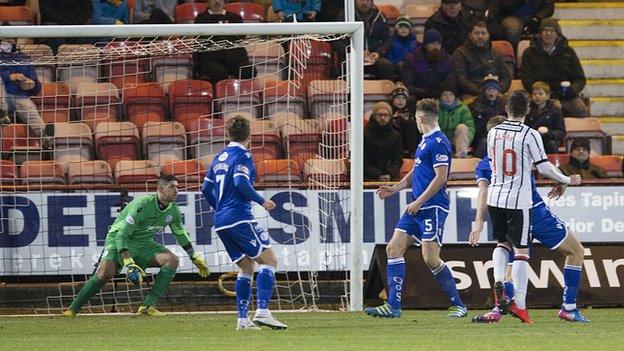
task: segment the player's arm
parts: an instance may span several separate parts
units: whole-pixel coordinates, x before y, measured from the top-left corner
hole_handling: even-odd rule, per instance
[[[265,200],[254,188],[250,180],[250,170],[253,166],[251,159],[247,159],[246,162],[240,164],[236,166],[236,170],[233,176],[233,183],[238,192],[243,195],[246,200],[255,202],[259,204],[269,211],[275,208],[275,203],[270,200]]]
[[[413,169],[407,173],[401,180],[393,185],[383,185],[378,188],[376,192],[381,199],[384,199],[391,196],[396,193],[411,186],[411,182],[413,174]]]
[[[558,168],[548,161],[548,159],[546,155],[541,137],[537,131],[531,129],[528,143],[529,153],[539,173],[563,185],[577,185],[581,183],[581,179],[579,175],[565,176]]]
[[[179,212],[174,221],[171,222],[170,227],[178,243],[187,253],[193,264],[197,267],[199,271],[199,275],[204,278],[208,276],[210,272],[208,266],[200,254],[196,253],[190,240],[188,234],[184,228],[182,223],[181,216]]]
[[[423,203],[424,203],[437,193],[446,183],[448,179],[448,174],[449,168],[448,164],[444,165],[440,164],[438,166],[434,165],[435,176],[431,182],[422,194],[414,201],[408,205],[406,210],[409,214],[414,215],[418,212]]]
[[[201,189],[201,192],[208,203],[213,209],[216,209],[216,199],[213,191],[214,189],[214,182],[211,178],[211,171],[209,170],[206,175],[203,182]]]
[[[487,189],[489,185],[489,180],[482,178],[477,181],[478,189],[479,191],[477,196],[476,213],[475,217],[474,226],[471,231],[469,237],[469,244],[472,246],[477,246],[480,234],[483,230],[484,225],[486,217],[487,209]]]

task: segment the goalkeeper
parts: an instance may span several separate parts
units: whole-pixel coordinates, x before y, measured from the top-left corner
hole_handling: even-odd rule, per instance
[[[192,262],[199,270],[200,276],[206,278],[209,273],[208,266],[201,256],[195,252],[186,232],[182,225],[181,214],[179,209],[175,202],[178,192],[178,182],[173,175],[158,177],[158,186],[156,194],[140,197],[133,200],[122,210],[107,234],[104,251],[97,272],[87,281],[70,306],[68,310],[64,312],[64,316],[73,316],[77,314],[83,305],[93,296],[125,266],[127,273],[127,278],[135,284],[140,285],[145,275],[144,270],[148,267],[160,267],[160,271],[156,276],[151,290],[138,311],[139,315],[164,315],[154,307],[158,299],[166,290],[172,281],[179,263],[179,258],[163,246],[154,241],[154,235],[163,232],[166,226],[170,227],[178,242],[188,254]]]

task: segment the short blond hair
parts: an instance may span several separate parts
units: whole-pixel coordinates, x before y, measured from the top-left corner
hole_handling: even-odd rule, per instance
[[[532,91],[533,93],[536,89],[540,89],[543,90],[546,94],[550,95],[551,91],[550,86],[545,82],[541,81],[537,81],[532,84]]]

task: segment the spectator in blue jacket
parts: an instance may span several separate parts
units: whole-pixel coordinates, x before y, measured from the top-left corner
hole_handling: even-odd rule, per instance
[[[9,124],[10,120],[7,116],[15,114],[24,123],[28,124],[34,135],[38,137],[44,136],[45,128],[45,124],[38,111],[35,105],[29,97],[39,94],[41,90],[41,85],[37,77],[36,71],[32,65],[26,64],[19,64],[15,65],[0,65],[0,122]],[[0,43],[0,62],[25,62],[31,59],[28,56],[21,53],[17,50],[16,39],[10,39],[4,38]]]
[[[93,4],[93,13],[91,23],[96,25],[101,24],[125,24],[130,23],[129,14],[129,10],[127,0],[92,0]]]
[[[409,17],[405,16],[402,16],[397,18],[394,29],[395,31],[392,40],[392,46],[386,54],[386,58],[396,65],[403,61],[406,55],[414,50],[418,44],[415,36],[412,32],[412,25]]]
[[[315,21],[317,16],[321,10],[321,0],[274,0],[272,3],[273,9],[278,18],[282,21],[292,21],[294,16],[297,21]]]

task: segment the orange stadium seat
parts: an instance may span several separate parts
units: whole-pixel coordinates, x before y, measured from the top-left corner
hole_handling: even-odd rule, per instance
[[[563,165],[568,163],[569,159],[569,154],[548,154],[547,156],[549,161],[555,165],[557,167],[559,167]]]
[[[100,160],[93,161],[73,162],[68,163],[67,172],[68,184],[113,184],[114,182],[111,167],[106,161]]]
[[[78,85],[74,101],[76,108],[76,118],[80,121],[88,124],[91,130],[95,130],[98,123],[103,122],[113,122],[117,121],[120,115],[119,106],[121,104],[117,87],[110,83],[87,83],[86,82]]]
[[[513,47],[508,41],[502,40],[496,40],[491,42],[492,48],[502,56],[505,63],[507,65],[510,72],[510,77],[514,78],[515,74],[516,60]]]
[[[65,174],[62,165],[51,160],[45,161],[40,161],[30,160],[24,162],[20,167],[19,171],[20,179],[23,184],[65,184]]]
[[[129,121],[132,122],[141,130],[145,122],[152,121],[156,122],[164,120],[166,115],[165,102],[165,96],[161,83],[149,82],[147,83],[131,83],[124,86],[124,92],[123,96],[126,113]]]
[[[223,119],[212,119],[203,117],[194,121],[188,131],[188,140],[190,148],[189,156],[192,158],[198,158],[204,155],[213,155],[219,153],[226,144],[227,140],[226,131]]]
[[[300,82],[293,80],[284,80],[282,81],[269,81],[265,82],[263,90],[265,113],[266,116],[271,116],[279,112],[291,111],[299,115],[303,115],[305,110],[305,92]]]
[[[8,124],[2,125],[1,140],[1,146],[2,158],[4,159],[11,158],[16,164],[20,164],[26,160],[41,160],[41,140],[39,137],[35,137],[29,129],[27,125],[23,124]]]
[[[153,72],[155,81],[163,84],[163,88],[166,95],[168,93],[169,87],[172,82],[184,79],[189,79],[192,77],[193,63],[193,58],[191,54],[175,54],[177,55],[157,56],[151,58],[152,73]],[[168,51],[177,47],[175,42],[163,42],[163,46],[168,43],[172,46],[166,46]]]
[[[182,160],[165,163],[161,167],[161,175],[175,175],[179,182],[182,188],[197,187],[202,183],[205,172],[205,169],[199,161],[194,159],[192,160]]]
[[[95,137],[96,153],[99,159],[107,160],[111,164],[111,168],[115,168],[116,163],[121,160],[134,160],[139,158],[139,134],[135,125],[130,122],[103,122],[96,125]]]
[[[230,2],[225,5],[225,10],[231,12],[239,14],[243,19],[244,23],[258,23],[265,22],[265,18],[264,16],[265,10],[263,6],[259,4],[250,2]]]
[[[6,160],[2,159],[0,162],[0,184],[5,185],[12,185],[16,184],[16,179],[18,174],[17,172],[17,168],[14,162],[10,160]]]
[[[566,150],[570,150],[571,145],[574,139],[580,137],[588,138],[590,141],[591,150],[593,154],[602,155],[606,147],[606,134],[603,130],[602,125],[599,119],[591,117],[580,118],[567,117],[569,118],[564,118],[566,133],[564,140],[566,146]]]
[[[7,22],[11,25],[31,25],[35,24],[35,18],[33,14],[31,9],[27,6],[2,6],[0,12],[0,23]]]
[[[127,84],[138,83],[142,83],[147,81],[147,75],[150,71],[150,60],[143,57],[137,56],[134,52],[145,52],[147,49],[140,43],[132,41],[122,41],[118,42],[110,42],[103,50],[103,60],[100,64],[101,76],[110,80],[110,82],[120,89],[124,88]]]
[[[510,91],[512,92],[516,90],[523,90],[524,88],[521,80],[519,79],[515,79],[513,80],[512,80],[510,85],[509,90]]]
[[[274,159],[279,158],[280,153],[280,138],[278,129],[275,122],[268,120],[257,120],[251,122],[251,140],[250,147],[261,148],[263,152],[269,155]]]
[[[47,83],[56,81],[56,65],[54,64],[52,48],[44,44],[26,44],[20,46],[20,51],[24,54],[29,56],[34,61],[38,61],[35,69],[38,78],[41,83]]]
[[[82,160],[86,161],[91,160],[93,142],[91,129],[89,127],[86,123],[77,123],[55,123],[54,148],[54,159],[58,162],[63,164],[66,159],[77,160]]]
[[[410,19],[415,20],[423,21],[427,19],[433,15],[437,10],[439,6],[438,4],[406,4],[405,9],[405,13]]]
[[[604,155],[600,156],[594,156],[589,159],[590,163],[599,167],[603,168],[609,177],[623,177],[623,163],[621,155]]]
[[[348,134],[348,126],[349,128],[348,118],[344,115],[332,113],[328,113],[320,117],[320,124],[323,132],[322,137],[322,141],[324,145],[332,146],[329,148],[325,148],[323,152],[330,153],[321,155],[325,158],[347,158],[349,146],[347,143],[349,135]]]
[[[64,44],[59,47],[57,55],[57,80],[67,82],[69,85],[72,93],[75,93],[80,83],[86,82],[89,83],[95,83],[98,79],[98,62],[100,51],[94,45],[86,44]]]
[[[193,3],[186,3],[180,4],[175,7],[174,14],[175,23],[194,23],[194,19],[201,13],[205,12],[208,4],[201,2],[195,2]]]
[[[363,84],[364,94],[364,111],[371,110],[374,104],[381,101],[385,102],[389,101],[390,95],[395,88],[394,82],[387,80],[364,80],[364,86]]]
[[[282,70],[286,67],[286,58],[283,46],[278,43],[270,42],[255,42],[257,43],[250,44],[245,47],[248,54],[249,59],[254,67],[258,76],[269,74],[282,74]]]
[[[464,158],[466,159],[458,158],[453,158],[451,162],[451,167],[449,176],[449,180],[475,180],[475,169],[477,165],[482,159],[476,158]]]
[[[325,183],[330,182],[344,182],[348,180],[347,168],[344,160],[309,159],[311,160],[306,161],[304,169],[304,179],[309,179]]]
[[[414,159],[405,159],[404,157],[403,161],[402,166],[400,170],[399,178],[401,178],[401,179],[407,174],[414,168]]]
[[[518,43],[517,52],[517,68],[520,69],[521,67],[523,54],[526,49],[530,46],[530,40],[523,40]]]
[[[218,82],[216,86],[216,91],[215,106],[224,116],[231,112],[245,111],[248,112],[255,118],[261,115],[263,111],[259,110],[262,100],[261,91],[253,80],[226,79]]]
[[[211,82],[200,80],[190,80],[184,79],[172,82],[169,87],[169,106],[174,120],[182,123],[188,131],[190,128],[190,123],[203,115],[210,115],[212,112],[213,88]]]
[[[182,124],[178,122],[147,122],[143,127],[142,137],[143,139],[143,150],[147,158],[151,160],[160,154],[174,154],[178,159],[182,160],[186,158],[186,133]]]
[[[120,160],[115,167],[115,179],[117,184],[140,184],[149,183],[154,184],[159,174],[158,167],[155,162],[147,160]]]
[[[313,80],[309,85],[307,90],[308,102],[308,107],[312,118],[317,118],[326,113],[333,112],[347,114],[347,101],[344,101],[344,104],[337,106],[336,96],[342,93],[340,92],[348,93],[348,86],[344,80]]]
[[[45,123],[68,122],[70,118],[71,95],[69,85],[62,82],[53,82],[49,83],[43,83],[40,93],[36,96],[30,97],[37,107],[41,116]]]
[[[388,21],[391,25],[395,23],[396,18],[400,17],[401,13],[399,9],[394,5],[390,4],[376,4],[377,8],[381,11],[384,16]]]
[[[285,158],[294,159],[294,155],[308,153],[317,153],[319,144],[321,141],[321,132],[317,120],[291,119],[280,127],[284,149],[287,153]]]
[[[274,160],[266,160],[257,162],[256,168],[257,180],[263,182],[277,181],[278,182],[297,182],[301,181],[301,171],[297,162],[289,159],[276,159]]]

